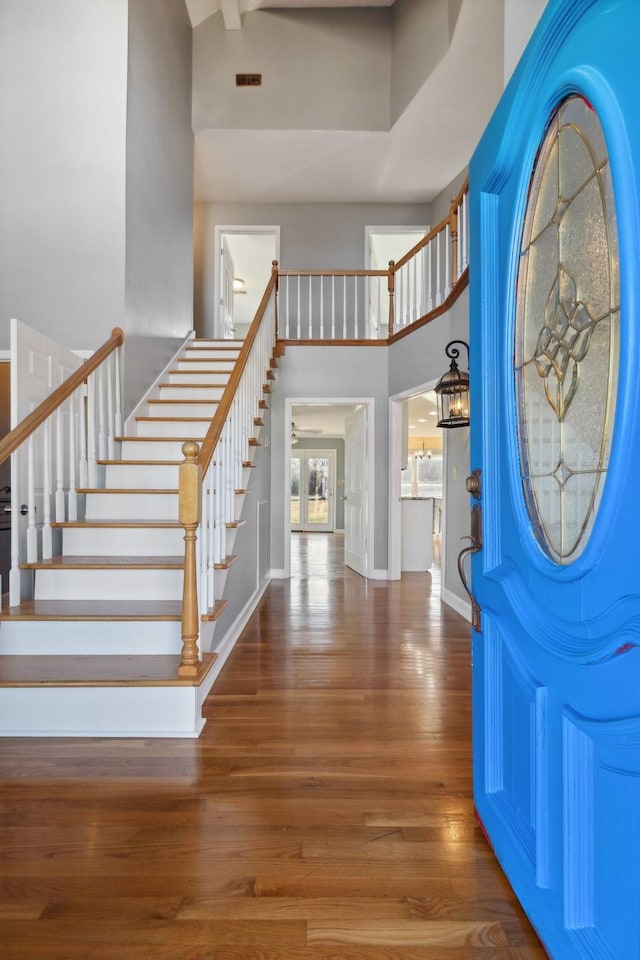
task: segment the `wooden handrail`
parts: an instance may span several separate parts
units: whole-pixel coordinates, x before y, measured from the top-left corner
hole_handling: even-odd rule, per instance
[[[388,275],[388,270],[364,270],[360,269],[346,270],[317,270],[305,269],[293,270],[289,269],[287,270],[279,270],[279,276],[284,277],[290,276],[313,277],[331,276],[336,277],[383,277]]]
[[[115,326],[110,338],[58,387],[47,397],[7,435],[0,442],[0,464],[7,460],[21,445],[32,434],[50,417],[52,413],[80,387],[94,370],[98,368],[105,359],[125,341],[125,334],[121,328]]]
[[[459,192],[451,203],[449,213],[419,241],[399,260],[395,264],[393,270],[397,271],[403,266],[424,247],[450,224],[452,216],[459,206],[465,193],[468,191],[469,182],[467,177]]]
[[[204,477],[210,464],[216,446],[221,435],[237,389],[271,296],[278,283],[278,268],[277,261],[273,261],[271,276],[255,316],[247,333],[229,381],[225,387],[208,431],[202,442],[198,458]]]

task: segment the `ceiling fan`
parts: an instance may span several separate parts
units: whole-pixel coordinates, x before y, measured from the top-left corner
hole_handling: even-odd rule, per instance
[[[291,439],[292,445],[298,444],[301,435],[316,435],[324,432],[322,428],[318,428],[297,426],[295,422],[291,420]]]

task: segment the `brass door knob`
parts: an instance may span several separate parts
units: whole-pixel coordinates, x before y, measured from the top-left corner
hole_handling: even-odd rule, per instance
[[[480,469],[475,469],[471,475],[467,477],[465,486],[468,493],[477,499],[480,499],[482,487],[481,480],[481,473]]]

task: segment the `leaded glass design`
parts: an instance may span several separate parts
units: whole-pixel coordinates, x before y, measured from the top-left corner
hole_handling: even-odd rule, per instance
[[[618,360],[619,290],[618,245],[610,166],[600,122],[591,106],[580,96],[571,96],[555,111],[545,135],[531,179],[518,269],[515,368],[520,464],[525,500],[536,538],[548,556],[559,564],[571,563],[584,551],[598,509],[608,466],[614,415]]]

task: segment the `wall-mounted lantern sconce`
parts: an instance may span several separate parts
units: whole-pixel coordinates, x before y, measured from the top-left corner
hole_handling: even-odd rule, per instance
[[[246,294],[246,283],[244,279],[239,277],[233,277],[233,294]]]
[[[469,346],[465,341],[455,340],[448,343],[445,349],[445,354],[451,361],[450,368],[440,379],[435,388],[435,392],[437,396],[437,412],[438,416],[437,427],[450,428],[468,426],[470,422],[469,417],[469,372],[459,370],[457,362],[460,352],[457,344],[465,347],[469,359]]]

